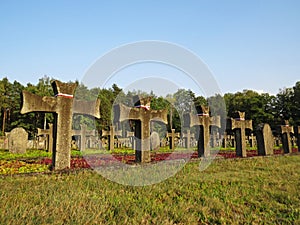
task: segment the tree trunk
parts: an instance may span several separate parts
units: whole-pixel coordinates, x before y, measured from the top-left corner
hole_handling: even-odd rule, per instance
[[[4,136],[5,132],[6,120],[7,114],[7,110],[5,109],[3,109],[3,113],[2,128],[2,133]]]

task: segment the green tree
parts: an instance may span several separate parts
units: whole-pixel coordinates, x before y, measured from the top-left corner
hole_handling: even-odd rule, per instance
[[[220,94],[216,94],[215,96],[212,96],[207,99],[208,104],[210,109],[211,116],[220,116],[221,122],[221,126],[222,132],[225,131],[226,126],[226,122],[227,114],[225,100]]]
[[[238,92],[234,94],[229,93],[224,95],[224,97],[228,114],[229,117],[233,117],[236,111],[243,111],[246,115],[246,119],[253,119],[253,125],[254,131],[259,123],[271,123],[274,117],[271,105],[272,105],[273,97],[268,94],[260,94],[254,91],[250,90],[245,90],[242,92]]]
[[[1,116],[1,123],[2,127],[1,132],[3,135],[6,130],[6,126],[10,119],[10,114],[11,106],[12,108],[10,97],[11,99],[12,89],[12,85],[5,76],[0,82],[0,98]]]
[[[26,114],[22,116],[23,120],[23,126],[26,126],[26,129],[29,133],[31,137],[35,135],[37,131],[37,128],[46,128],[46,124],[48,123],[52,123],[54,122],[54,118],[52,113],[34,112]],[[45,77],[39,79],[38,84],[34,85],[30,83],[29,82],[25,88],[27,91],[43,97],[46,96],[52,96],[53,98],[54,94],[53,89],[51,83],[53,79],[47,76],[43,76]]]
[[[285,88],[281,90],[280,91],[276,96],[275,106],[275,112],[274,123],[277,125],[282,125],[284,122],[284,120],[290,120],[292,115],[293,102],[294,92],[292,88]]]
[[[298,81],[293,88],[292,104],[291,109],[291,114],[293,121],[294,125],[300,125],[300,81]]]

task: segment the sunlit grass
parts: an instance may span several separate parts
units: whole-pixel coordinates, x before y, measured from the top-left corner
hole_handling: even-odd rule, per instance
[[[61,224],[300,224],[300,197],[299,193],[300,181],[300,155],[292,156],[262,157],[246,159],[215,160],[203,173],[198,171],[199,161],[189,163],[178,173],[164,182],[149,186],[141,187],[124,186],[110,181],[98,174],[89,170],[67,174],[54,174],[31,176],[18,175],[2,177],[0,181],[0,224],[44,224],[48,223]]]

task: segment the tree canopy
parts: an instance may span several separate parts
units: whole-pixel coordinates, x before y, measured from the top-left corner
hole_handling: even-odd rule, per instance
[[[100,110],[101,118],[96,121],[97,130],[107,129],[111,122],[113,104],[122,103],[126,105],[132,105],[132,96],[139,94],[152,96],[151,109],[167,109],[169,122],[168,129],[174,128],[178,131],[181,131],[181,119],[183,114],[189,112],[195,112],[192,106],[209,105],[211,110],[211,115],[220,115],[224,120],[228,117],[232,117],[236,111],[244,111],[246,115],[246,119],[252,119],[254,129],[261,123],[269,123],[274,130],[286,120],[289,120],[291,125],[300,125],[300,80],[294,86],[289,88],[280,89],[277,95],[271,95],[267,93],[260,94],[252,90],[245,90],[241,92],[233,93],[227,93],[222,96],[218,95],[208,97],[198,96],[191,90],[179,89],[174,93],[164,96],[157,96],[152,92],[147,94],[141,90],[124,92],[117,84],[113,84],[111,88],[105,89],[96,88],[90,89],[77,81],[78,85],[75,94],[75,98],[87,100],[94,100],[99,97],[101,101]],[[20,114],[21,104],[21,93],[23,89],[41,96],[53,96],[53,90],[51,84],[51,80],[48,76],[43,76],[36,85],[29,83],[25,86],[16,81],[12,83],[6,78],[0,79],[0,95],[1,135],[16,127],[24,127],[29,133],[32,138],[37,132],[37,128],[44,128],[47,123],[52,123],[55,117],[50,113],[43,113],[39,112],[29,113],[24,115]],[[81,116],[77,116],[73,120],[86,120]],[[226,127],[224,121],[221,127]]]

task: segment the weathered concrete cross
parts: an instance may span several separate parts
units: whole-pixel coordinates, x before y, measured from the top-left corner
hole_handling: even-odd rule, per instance
[[[114,150],[114,137],[116,136],[120,136],[121,138],[122,134],[122,130],[115,131],[115,126],[110,126],[110,127],[109,131],[103,130],[102,131],[102,136],[108,136],[108,150]]]
[[[50,97],[46,96],[42,97],[23,90],[23,103],[21,111],[22,114],[32,112],[38,112],[54,113],[55,118],[55,122],[53,136],[54,141],[53,148],[53,154],[52,165],[54,169],[59,170],[71,167],[70,166],[70,156],[71,150],[70,146],[72,135],[72,119],[73,113],[90,115],[100,119],[100,103],[99,99],[92,102],[86,101],[74,100],[73,96],[77,85],[76,83],[64,83],[57,80],[52,82],[52,86],[54,90],[55,97]]]
[[[184,126],[187,127],[199,126],[199,134],[197,147],[198,151],[198,157],[208,157],[210,154],[210,147],[209,149],[210,143],[210,126],[214,126],[219,127],[221,126],[220,120],[220,116],[216,116],[210,117],[209,114],[209,107],[203,106],[199,106],[201,107],[196,107],[197,113],[197,115],[191,113],[187,114],[184,115]]]
[[[86,147],[86,137],[89,136],[96,136],[96,131],[94,130],[87,130],[87,125],[85,124],[80,124],[81,129],[79,130],[72,130],[72,136],[80,136],[80,149],[81,151],[85,151]]]
[[[135,149],[135,141],[134,132],[131,131],[127,131],[126,133],[126,137],[130,139],[131,142],[131,146],[134,151]]]
[[[180,138],[180,133],[175,133],[175,129],[171,129],[171,133],[168,133],[168,131],[166,135],[169,140],[169,148],[172,150],[176,149],[175,148],[175,138]]]
[[[282,138],[282,142],[284,153],[291,153],[292,151],[291,137],[290,134],[293,133],[294,133],[293,126],[290,126],[288,120],[285,120],[285,125],[281,125],[280,127],[281,127]]]
[[[184,143],[184,147],[188,149],[190,149],[191,145],[191,139],[194,138],[195,138],[195,136],[193,132],[192,135],[189,128],[188,130],[187,130],[183,133],[182,134],[182,138],[184,142],[182,143]]]
[[[231,129],[234,130],[235,136],[236,148],[236,152],[237,156],[246,157],[247,157],[246,146],[246,140],[245,129],[251,129],[252,131],[252,120],[245,120],[245,112],[242,112],[238,111],[235,118],[233,120],[231,117]]]
[[[154,120],[163,122],[163,123],[167,124],[167,110],[151,110],[150,107],[151,98],[141,98],[138,96],[134,96],[133,100],[134,102],[134,106],[133,108],[120,104],[114,106],[114,122],[121,122],[127,120],[133,120],[135,123],[135,156],[137,162],[151,162],[150,151],[150,121]]]
[[[47,148],[48,152],[51,152],[52,154],[53,150],[53,125],[52,123],[48,123],[49,129],[45,129],[37,128],[38,132],[37,136],[46,135],[47,139],[47,143],[46,150]]]

